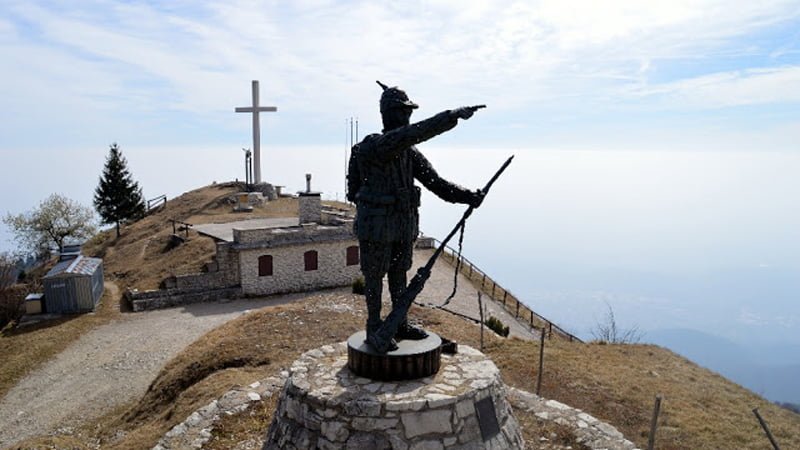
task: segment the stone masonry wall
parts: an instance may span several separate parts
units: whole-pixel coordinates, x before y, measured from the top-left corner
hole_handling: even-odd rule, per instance
[[[233,287],[218,289],[174,289],[152,290],[140,292],[138,291],[129,291],[125,293],[125,297],[134,312],[166,308],[180,306],[197,303],[216,301],[223,299],[231,299],[241,297],[241,288],[237,287]]]
[[[329,287],[350,285],[360,274],[360,268],[358,264],[346,266],[346,247],[359,245],[354,238],[347,240],[271,248],[241,249],[240,254],[241,285],[244,295],[262,295],[291,292],[297,292]],[[263,255],[271,255],[273,259],[273,276],[259,276],[258,258]],[[315,249],[318,253],[318,269],[313,271],[305,271],[304,252]]]
[[[314,195],[300,194],[298,199],[299,211],[299,215],[298,213],[300,223],[309,223],[311,222],[320,223],[321,219],[321,200],[320,195]]]
[[[284,245],[297,244],[310,242],[349,239],[354,239],[352,224],[348,224],[336,226],[320,226],[316,224],[310,224],[303,226],[285,228],[243,229],[233,229],[234,240],[233,249],[261,247],[276,247]]]
[[[442,355],[442,367],[436,375],[416,380],[393,382],[380,382],[356,376],[347,367],[346,343],[339,343],[306,352],[293,364],[265,443],[263,450],[296,450],[373,449],[377,450],[444,449],[505,450],[520,449],[524,446],[519,427],[505,398],[506,390],[497,368],[485,355],[467,346],[461,346],[457,355]],[[495,427],[485,425],[493,421]]]

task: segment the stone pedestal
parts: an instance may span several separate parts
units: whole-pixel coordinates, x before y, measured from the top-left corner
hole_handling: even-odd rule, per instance
[[[443,449],[520,449],[524,446],[518,425],[506,400],[506,389],[500,378],[498,369],[485,355],[467,346],[460,346],[458,355],[441,355],[441,367],[436,375],[411,381],[383,382],[356,376],[347,368],[347,343],[321,347],[303,354],[292,366],[263,449],[391,449],[396,450]]]

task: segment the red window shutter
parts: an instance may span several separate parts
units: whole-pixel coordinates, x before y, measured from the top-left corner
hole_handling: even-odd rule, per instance
[[[304,253],[305,271],[313,271],[318,269],[318,255],[317,251],[311,250]]]
[[[346,248],[346,265],[349,266],[356,265],[360,263],[359,256],[359,246],[351,246]]]
[[[271,255],[263,255],[258,258],[259,276],[273,276],[273,259]]]

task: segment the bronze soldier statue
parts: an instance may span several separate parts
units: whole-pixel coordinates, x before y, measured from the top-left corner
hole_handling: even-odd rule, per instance
[[[376,332],[381,326],[381,299],[384,276],[388,274],[389,289],[394,309],[406,286],[406,272],[411,268],[413,244],[418,234],[418,208],[420,204],[420,188],[414,185],[414,178],[443,200],[478,207],[485,196],[480,190],[471,191],[441,178],[415,145],[430,139],[455,127],[460,119],[468,119],[483,105],[447,110],[420,122],[410,124],[411,113],[419,106],[408,99],[405,92],[396,87],[388,87],[378,81],[383,90],[380,100],[380,109],[384,128],[381,134],[370,134],[353,147],[348,168],[348,199],[356,203],[357,211],[354,228],[359,240],[361,269],[365,279],[365,290],[368,315],[366,326],[367,342],[380,353],[397,349],[396,340],[410,339],[415,340],[424,339],[428,335],[423,329],[413,326],[403,317],[393,338],[380,337]]]

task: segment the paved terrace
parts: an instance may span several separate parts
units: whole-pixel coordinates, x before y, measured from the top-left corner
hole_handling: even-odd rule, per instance
[[[289,217],[287,218],[271,218],[251,219],[233,222],[223,223],[214,223],[193,225],[193,229],[199,233],[222,241],[233,242],[233,229],[248,230],[253,229],[276,228],[282,228],[295,226],[299,226],[299,217]]]

